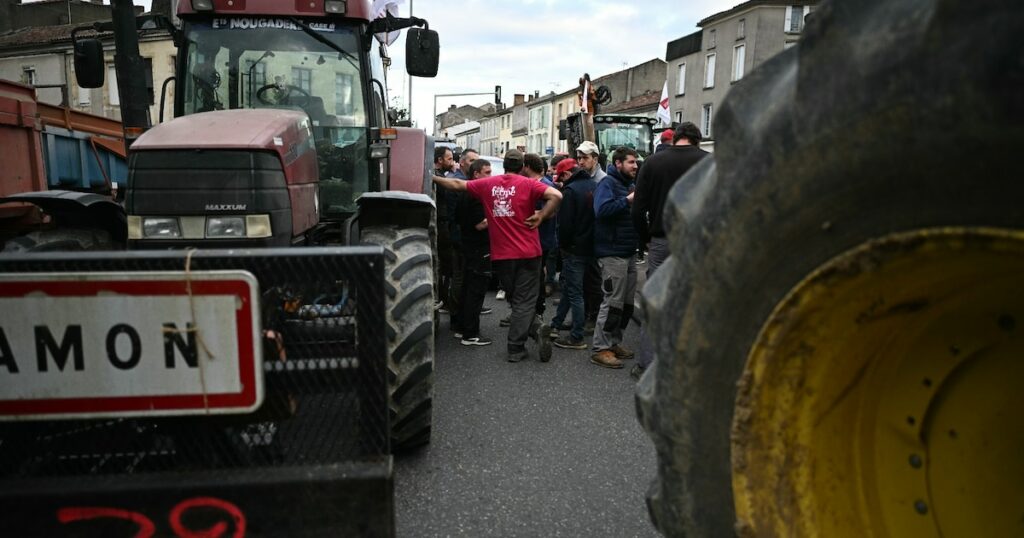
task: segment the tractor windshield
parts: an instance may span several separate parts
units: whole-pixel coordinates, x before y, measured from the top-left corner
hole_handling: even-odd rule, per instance
[[[595,130],[599,147],[603,148],[609,163],[611,160],[611,155],[615,148],[624,146],[636,150],[641,160],[649,156],[652,150],[652,128],[645,123],[633,123],[615,122],[609,123],[595,122]]]
[[[248,108],[280,108],[304,111],[310,118],[320,162],[320,199],[322,212],[329,215],[354,211],[356,198],[368,189],[368,123],[366,105],[361,83],[360,46],[355,28],[331,22],[307,22],[311,28],[345,52],[340,52],[310,36],[288,19],[271,17],[219,17],[206,21],[193,21],[186,26],[187,54],[183,75],[179,77],[183,91],[183,113],[188,114],[216,110]]]

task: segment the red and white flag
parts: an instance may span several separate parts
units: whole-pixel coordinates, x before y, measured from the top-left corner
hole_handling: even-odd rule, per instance
[[[657,117],[661,122],[661,126],[667,126],[671,124],[671,117],[669,105],[668,83],[666,80],[657,111]]]

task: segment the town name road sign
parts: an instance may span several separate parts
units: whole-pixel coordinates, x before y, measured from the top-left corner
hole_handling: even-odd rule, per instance
[[[246,271],[199,271],[195,272],[59,273],[0,274],[0,420],[52,419],[252,412],[263,402],[258,284],[254,276]]]

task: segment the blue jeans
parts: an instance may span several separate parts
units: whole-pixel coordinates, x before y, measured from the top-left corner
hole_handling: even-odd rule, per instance
[[[554,329],[561,326],[571,307],[572,317],[572,327],[570,331],[570,336],[573,342],[582,340],[585,320],[583,293],[583,285],[584,271],[591,258],[579,256],[563,252],[563,262],[561,275],[562,279],[562,297],[551,325]]]

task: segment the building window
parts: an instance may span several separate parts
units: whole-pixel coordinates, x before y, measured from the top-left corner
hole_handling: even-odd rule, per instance
[[[716,54],[712,53],[706,56],[704,79],[704,88],[714,88],[715,72]]]
[[[733,56],[733,60],[732,81],[738,81],[744,76],[745,62],[745,44],[741,44],[734,47]]]
[[[685,92],[685,85],[686,65],[685,63],[678,65],[678,76],[677,91],[677,95],[683,95]]]
[[[120,106],[118,84],[116,74],[116,69],[114,65],[108,65],[107,70],[107,80],[109,104],[112,106]]]
[[[712,28],[709,32],[709,42],[708,47],[709,49],[717,47],[716,46],[716,30]]]
[[[78,86],[78,104],[81,106],[86,106],[91,104],[91,89],[85,88]]]
[[[737,40],[744,39],[745,37],[745,19],[740,19],[737,24]]]
[[[682,112],[678,110],[675,114],[675,119],[676,123],[682,123],[683,119]]]
[[[36,71],[34,67],[24,67],[22,72],[21,82],[27,85],[35,86],[37,82],[37,76]]]
[[[352,91],[353,87],[353,77],[349,74],[336,73],[335,86],[335,114],[342,115],[349,115],[353,113]]]
[[[147,90],[150,100],[150,105],[156,104],[155,95],[154,77],[153,74],[152,58],[144,58],[146,83]]]
[[[709,103],[704,105],[702,110],[701,125],[702,134],[704,138],[709,139],[711,138],[711,130],[713,109],[713,105]]]
[[[246,73],[248,73],[247,101],[252,105],[257,91],[267,85],[266,78],[266,64],[262,62],[257,63],[253,60],[246,60]]]
[[[810,12],[810,6],[792,5],[786,7],[785,26],[785,31],[788,33],[800,33],[803,29],[805,18]]]
[[[292,85],[296,86],[304,91],[308,94],[312,94],[311,85],[311,78],[312,70],[309,69],[293,67],[291,70]]]

